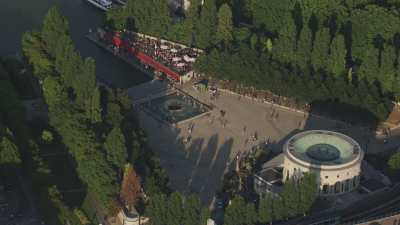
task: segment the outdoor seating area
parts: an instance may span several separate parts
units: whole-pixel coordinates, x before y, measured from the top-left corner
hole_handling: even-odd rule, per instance
[[[186,46],[161,39],[148,36],[125,30],[118,31],[98,29],[97,33],[100,39],[100,40],[108,42],[108,44],[112,44],[118,53],[131,54],[136,55],[137,51],[143,53],[158,62],[181,75],[185,74],[193,70],[193,64],[202,51],[194,48],[190,48]]]

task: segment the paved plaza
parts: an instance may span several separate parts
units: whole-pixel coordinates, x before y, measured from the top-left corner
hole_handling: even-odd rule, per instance
[[[398,147],[400,141],[396,131],[393,132],[391,140],[384,145],[382,137],[375,137],[374,133],[366,129],[351,126],[332,120],[286,109],[278,106],[252,100],[232,94],[222,93],[215,99],[211,99],[208,92],[198,92],[190,85],[185,85],[182,89],[205,104],[213,106],[213,110],[208,115],[183,123],[179,124],[174,127],[165,123],[161,123],[142,111],[139,114],[141,124],[148,134],[149,144],[160,157],[162,165],[170,176],[170,187],[185,193],[198,193],[204,203],[209,204],[220,186],[224,172],[230,166],[233,159],[240,151],[248,151],[252,146],[269,140],[273,149],[277,152],[281,151],[282,143],[294,134],[303,130],[316,129],[323,129],[332,130],[344,133],[357,140],[368,153],[376,153],[385,149]]]

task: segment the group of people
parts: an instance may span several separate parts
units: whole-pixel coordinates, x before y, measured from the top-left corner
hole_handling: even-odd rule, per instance
[[[114,45],[115,48],[121,53],[129,54],[135,51],[139,51],[151,57],[151,58],[167,67],[180,74],[185,74],[192,70],[193,63],[195,62],[200,53],[197,50],[177,44],[172,43],[164,40],[147,37],[136,34],[125,30],[123,31],[111,31],[98,32],[100,39]]]

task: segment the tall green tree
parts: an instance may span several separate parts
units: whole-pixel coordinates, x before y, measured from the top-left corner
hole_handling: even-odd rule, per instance
[[[344,74],[346,67],[346,61],[345,56],[346,58],[346,52],[345,43],[343,35],[337,34],[332,41],[330,49],[330,53],[327,62],[327,70],[335,75],[335,77],[339,77]]]
[[[292,217],[298,214],[298,206],[299,200],[298,202],[299,195],[298,188],[294,180],[288,180],[284,185],[284,187],[282,193],[281,192],[282,199],[284,203],[286,211],[286,213],[288,217]]]
[[[396,53],[394,47],[390,45],[386,44],[384,47],[384,49],[381,54],[380,70],[380,74],[378,78],[381,82],[382,89],[387,92],[392,92],[393,80],[394,82],[396,75],[397,77],[397,70],[395,67]]]
[[[287,218],[287,214],[284,203],[283,199],[279,197],[275,198],[274,198],[272,202],[273,214],[274,221],[275,220],[281,220],[285,218]]]
[[[150,198],[150,201],[148,205],[145,210],[145,215],[150,218],[149,224],[153,225],[165,225],[167,222],[167,205],[168,203],[167,198],[165,195],[161,194],[162,195],[155,195]]]
[[[258,221],[262,223],[267,223],[272,221],[272,200],[269,194],[267,197],[264,197],[260,199],[260,201],[258,209]]]
[[[326,62],[328,58],[328,54],[330,41],[330,36],[329,29],[327,28],[323,28],[317,32],[312,51],[311,56],[311,63],[316,70],[321,69],[322,69],[326,66]]]
[[[223,42],[224,44],[228,44],[229,42],[233,40],[233,31],[232,16],[232,12],[229,5],[225,3],[219,8],[218,15],[218,23],[216,37],[216,41],[219,42]]]
[[[304,26],[300,34],[300,38],[297,44],[296,59],[296,64],[302,68],[307,68],[310,63],[311,54],[312,46],[311,32],[308,26]]]
[[[224,219],[224,224],[227,225],[244,225],[247,219],[247,214],[246,216],[247,210],[247,206],[245,201],[242,197],[238,196],[235,196],[225,210]]]
[[[88,110],[87,112],[88,116],[87,116],[91,122],[92,123],[99,123],[102,121],[101,114],[102,109],[101,107],[100,96],[100,92],[98,87],[95,87],[91,96],[90,97],[88,105]]]
[[[125,139],[119,127],[114,127],[110,132],[108,135],[104,144],[105,150],[106,148],[107,157],[108,161],[112,163],[115,167],[122,169],[126,162],[128,156],[125,141]]]
[[[199,225],[206,224],[209,217],[209,214],[208,209],[202,206],[198,196],[194,195],[191,195],[186,198],[184,202],[183,217],[182,224],[186,224]]]
[[[212,44],[214,43],[217,24],[217,13],[215,0],[204,0],[204,3],[201,9],[200,18],[198,21],[196,34],[195,39],[195,45],[201,48],[206,48]]]
[[[52,65],[50,61],[46,56],[46,52],[43,49],[43,42],[41,38],[41,33],[37,32],[25,32],[22,37],[22,49],[23,53],[27,58],[28,62],[32,65],[34,74],[37,77],[41,80],[50,73]]]
[[[183,218],[183,197],[177,192],[173,192],[175,193],[172,193],[168,200],[167,209],[167,220],[165,221],[166,225],[171,225],[182,224]]]
[[[374,47],[369,47],[368,45],[364,50],[364,58],[358,71],[357,72],[360,78],[365,78],[370,84],[374,82],[376,80],[379,75],[379,49]]]
[[[299,213],[304,214],[306,214],[311,208],[318,195],[319,189],[318,185],[317,184],[316,175],[312,173],[305,173],[299,185],[299,194],[298,207]]]
[[[69,32],[67,19],[62,15],[57,7],[53,7],[49,9],[48,13],[47,13],[43,22],[42,32],[42,36],[43,40],[46,44],[47,49],[49,54],[54,57],[56,56],[56,51],[58,47],[59,43],[59,39],[63,36],[68,35],[68,31]]]

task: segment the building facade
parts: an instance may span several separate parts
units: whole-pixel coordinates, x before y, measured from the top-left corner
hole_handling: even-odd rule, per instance
[[[343,134],[335,132],[323,130],[310,130],[295,135],[286,142],[283,148],[284,155],[282,181],[285,182],[290,179],[297,179],[301,178],[302,174],[306,172],[310,172],[317,175],[317,179],[320,189],[320,194],[328,195],[344,193],[354,190],[358,185],[360,181],[361,168],[361,164],[364,154],[359,144],[351,138]]]

